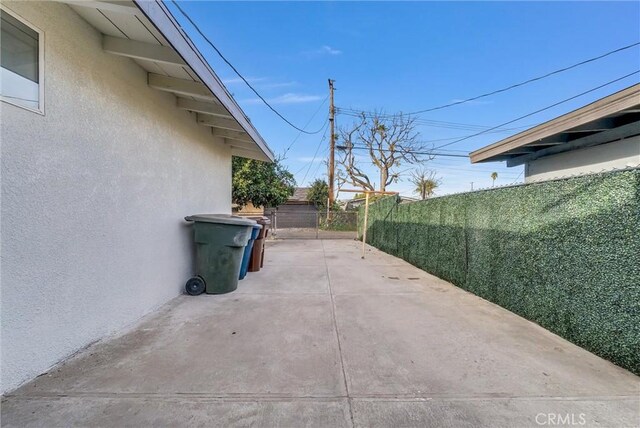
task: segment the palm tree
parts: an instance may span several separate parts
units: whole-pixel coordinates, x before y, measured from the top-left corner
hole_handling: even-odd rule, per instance
[[[491,175],[491,179],[493,180],[492,187],[496,186],[495,185],[495,181],[498,177],[498,173],[496,172],[492,172]]]
[[[436,177],[436,172],[431,170],[425,169],[421,169],[413,172],[411,176],[411,181],[415,186],[414,192],[419,195],[422,200],[424,200],[432,196],[441,183],[440,179]]]

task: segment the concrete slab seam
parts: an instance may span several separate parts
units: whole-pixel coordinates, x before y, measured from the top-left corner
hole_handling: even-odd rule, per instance
[[[364,401],[396,402],[453,401],[498,401],[503,400],[534,401],[625,401],[630,399],[637,400],[638,396],[634,393],[611,395],[585,395],[563,396],[552,395],[548,396],[540,395],[533,396],[504,394],[368,394],[332,395],[310,395],[238,393],[234,394],[198,393],[122,393],[96,392],[71,392],[62,393],[48,392],[39,392],[19,394],[8,394],[3,397],[3,402],[10,400],[30,400],[67,398],[144,399],[169,400],[176,399],[212,400],[224,402],[251,402],[274,401],[282,402],[299,401],[309,401],[336,402],[345,399]]]
[[[336,309],[333,292],[331,286],[331,281],[328,264],[327,265],[326,253],[324,245],[324,240],[321,240],[322,245],[323,257],[327,278],[329,293],[331,302],[332,316],[340,358],[340,364],[342,372],[345,389],[347,396],[347,403],[349,411],[351,426],[355,427],[354,417],[347,379],[341,343],[338,328],[336,314]]]

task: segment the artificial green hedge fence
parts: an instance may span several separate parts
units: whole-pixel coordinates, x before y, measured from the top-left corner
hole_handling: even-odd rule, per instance
[[[367,235],[368,243],[536,323],[586,349],[640,375],[640,168],[441,197],[407,204],[397,204],[396,197],[387,197],[370,205]]]

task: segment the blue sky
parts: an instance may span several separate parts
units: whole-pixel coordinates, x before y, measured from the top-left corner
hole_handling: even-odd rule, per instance
[[[326,118],[328,105],[320,106],[328,93],[327,78],[336,79],[336,107],[370,110],[382,109],[387,113],[419,110],[474,96],[531,78],[640,40],[640,2],[413,2],[181,2],[182,6],[234,65],[281,113],[298,126],[304,126],[319,111],[306,129],[317,130]],[[474,102],[421,115],[421,119],[487,126],[494,126],[597,86],[640,68],[640,49],[636,47],[604,59],[514,90]],[[301,185],[326,176],[326,167],[320,163],[326,158],[327,139],[320,144],[322,133],[313,136],[301,135],[278,118],[261,103],[169,4],[175,14],[273,150],[281,155],[296,138],[284,161]],[[522,168],[507,168],[501,163],[471,165],[467,159],[441,157],[427,163],[443,179],[439,194],[468,190],[473,180],[475,188],[491,186],[490,172],[499,172],[498,186],[521,180]],[[638,82],[635,76],[514,124],[509,127],[533,125],[547,120]],[[467,153],[516,132],[512,131],[473,138],[446,148]],[[420,125],[421,140],[431,140],[468,135],[474,131]],[[390,187],[409,196],[412,186],[405,180]],[[350,125],[352,117],[338,115],[337,126]],[[318,156],[311,162],[318,146]]]

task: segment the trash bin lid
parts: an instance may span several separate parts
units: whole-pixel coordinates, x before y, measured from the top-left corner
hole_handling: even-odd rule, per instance
[[[266,225],[270,225],[271,223],[271,219],[270,221],[269,217],[263,216],[255,216],[251,217],[248,217],[248,218],[256,220],[259,224]]]
[[[227,214],[198,214],[194,215],[185,217],[186,221],[204,222],[213,223],[217,223],[233,225],[244,226],[252,226],[256,224],[256,221],[238,216]]]

